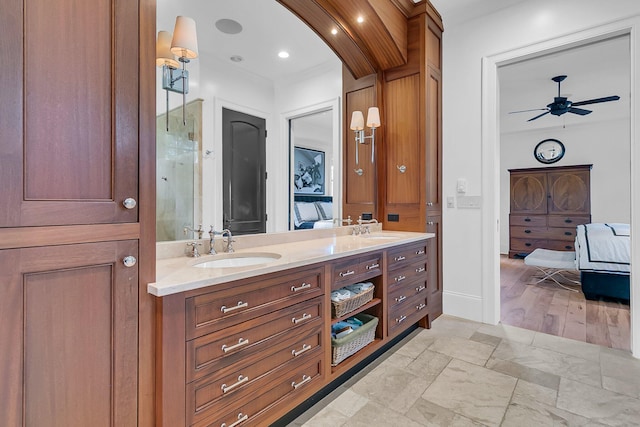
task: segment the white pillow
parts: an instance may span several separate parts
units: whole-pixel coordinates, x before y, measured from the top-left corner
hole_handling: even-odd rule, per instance
[[[314,203],[312,202],[294,202],[294,222],[296,226],[299,226],[301,223],[309,221],[316,221],[320,219],[318,212]]]
[[[329,220],[333,218],[332,206],[332,202],[326,202],[318,201],[320,202],[315,202],[316,204],[317,209],[320,215],[320,219],[325,220]]]

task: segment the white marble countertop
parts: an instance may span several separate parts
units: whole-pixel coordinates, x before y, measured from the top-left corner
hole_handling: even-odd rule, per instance
[[[156,282],[148,284],[148,293],[161,297],[240,279],[257,276],[293,268],[388,248],[402,244],[414,242],[434,237],[434,233],[425,233],[390,231],[377,231],[367,235],[354,236],[337,234],[312,238],[306,240],[288,241],[284,239],[271,238],[274,244],[265,244],[265,239],[259,240],[261,246],[242,245],[246,247],[236,250],[234,256],[245,254],[276,254],[280,257],[269,263],[243,267],[205,268],[196,268],[194,264],[225,258],[229,254],[203,255],[197,258],[183,256],[159,259],[156,266]]]

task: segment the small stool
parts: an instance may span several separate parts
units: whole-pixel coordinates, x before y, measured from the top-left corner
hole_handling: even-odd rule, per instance
[[[545,275],[535,283],[537,284],[547,279],[553,280],[558,286],[571,291],[578,292],[578,290],[569,288],[560,283],[554,276],[558,276],[575,284],[580,285],[579,281],[573,280],[566,277],[561,273],[566,272],[576,272],[575,259],[575,252],[571,251],[558,251],[538,248],[525,257],[524,261],[526,265],[534,266]]]

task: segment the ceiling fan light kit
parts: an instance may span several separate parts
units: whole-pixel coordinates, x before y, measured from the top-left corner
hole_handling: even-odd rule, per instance
[[[589,114],[593,111],[576,107],[580,106],[619,100],[621,98],[617,95],[575,102],[570,101],[567,97],[562,97],[560,92],[561,82],[565,80],[568,77],[565,75],[559,75],[550,79],[558,84],[558,96],[553,98],[555,100],[544,108],[518,111],[510,112],[511,113],[517,113],[535,111],[544,111],[544,112],[526,121],[530,122],[549,114],[557,116],[561,116],[567,112],[583,116]]]

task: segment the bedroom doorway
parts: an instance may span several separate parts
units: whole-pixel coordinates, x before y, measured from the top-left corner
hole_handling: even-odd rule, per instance
[[[491,183],[491,188],[486,188],[495,195],[496,201],[493,205],[496,210],[491,214],[485,217],[485,230],[496,229],[496,220],[491,220],[491,218],[499,219],[498,224],[499,230],[494,240],[490,239],[486,240],[483,244],[486,248],[490,248],[489,253],[493,253],[495,257],[492,261],[488,260],[484,264],[491,264],[495,267],[491,269],[494,273],[484,277],[500,277],[500,271],[507,272],[503,275],[502,287],[498,284],[501,281],[495,280],[483,281],[483,289],[488,290],[487,295],[495,295],[494,300],[498,307],[492,307],[490,301],[486,306],[485,317],[491,318],[493,313],[495,321],[502,321],[506,323],[513,322],[514,318],[521,317],[521,319],[514,319],[526,323],[525,318],[527,315],[527,306],[535,305],[546,299],[552,301],[553,297],[543,296],[544,290],[538,290],[537,294],[533,298],[530,294],[527,301],[518,308],[512,310],[511,313],[504,313],[500,306],[507,300],[512,299],[514,294],[518,292],[511,288],[514,280],[519,280],[528,282],[532,275],[531,271],[527,272],[526,267],[521,264],[516,266],[519,273],[514,274],[514,268],[513,261],[500,253],[508,252],[508,243],[505,250],[505,240],[508,242],[508,227],[509,219],[508,215],[509,193],[508,180],[505,186],[504,181],[499,175],[508,168],[515,167],[530,166],[528,165],[518,164],[514,165],[504,164],[503,154],[505,141],[510,139],[504,135],[505,131],[501,115],[501,119],[497,120],[498,126],[495,130],[497,139],[501,142],[493,146],[483,137],[483,149],[487,148],[495,153],[492,161],[484,162],[483,167],[492,166],[496,172],[495,175],[488,178],[485,175],[486,183]],[[508,85],[503,84],[500,68],[507,67],[512,64],[521,63],[529,60],[533,57],[537,58],[555,54],[562,50],[566,53],[571,49],[583,47],[587,45],[592,45],[618,37],[622,34],[628,41],[629,37],[627,32],[617,30],[608,37],[599,35],[597,41],[592,37],[584,37],[580,43],[575,43],[576,37],[572,37],[571,43],[567,43],[563,48],[558,48],[559,42],[556,40],[551,43],[542,43],[542,45],[551,46],[547,49],[541,49],[535,52],[531,52],[529,48],[522,51],[529,51],[518,56],[516,52],[511,52],[501,55],[501,58],[485,58],[483,65],[484,69],[490,71],[487,75],[489,80],[483,81],[483,90],[489,90],[496,88],[496,105],[502,106],[502,100],[498,93],[502,93]],[[632,213],[630,207],[632,196],[629,189],[631,178],[633,172],[632,153],[629,152],[632,138],[630,134],[631,130],[631,119],[629,118],[625,125],[620,125],[626,128],[626,133],[624,137],[624,143],[626,146],[626,152],[621,153],[617,153],[619,159],[624,159],[630,163],[625,163],[630,172],[625,177],[626,182],[624,186],[627,189],[620,192],[615,192],[618,198],[622,194],[628,194],[627,200],[626,215],[627,220],[615,218],[614,221],[631,223],[631,217]],[[629,324],[633,323],[633,317],[629,311],[626,315],[629,320],[627,325],[617,330],[617,334],[621,332],[624,337],[618,336],[613,340],[617,343],[608,346],[619,347],[634,350],[630,346],[631,336],[631,332]],[[619,315],[615,313],[624,313],[624,310],[617,312],[618,307],[601,307],[592,312],[588,317],[596,322],[600,320],[606,322],[606,318],[612,318]],[[542,327],[542,332],[553,333],[554,313],[548,310],[543,316]],[[627,48],[624,59],[627,65],[622,66],[626,68],[627,76],[626,82],[631,81],[631,69],[630,62],[632,54],[630,48]],[[571,160],[570,164],[590,163],[584,160],[587,153],[583,152],[581,155],[572,157],[566,156],[566,160]],[[534,144],[542,140],[547,130],[539,130],[534,134],[529,144]],[[594,212],[593,222],[598,222],[611,221],[602,212],[598,213]],[[563,120],[559,125],[555,131],[567,133],[566,129],[570,127],[568,123]],[[627,110],[629,110],[628,94],[632,92],[630,88],[620,94],[627,94],[626,106]],[[526,155],[532,156],[533,148],[527,144]],[[549,309],[558,309],[558,307],[551,307],[555,304],[548,303]],[[575,335],[587,335],[587,332],[583,331]],[[555,73],[560,75],[560,71],[548,71],[552,74]],[[580,95],[576,93],[572,98],[579,99]],[[591,155],[597,155],[598,151],[592,151]],[[594,107],[593,109],[597,115],[598,110]],[[504,294],[502,299],[499,297],[506,292],[506,299]],[[495,77],[496,81],[492,83],[492,77]],[[567,322],[565,317],[564,323],[566,327]],[[579,339],[579,337],[573,336],[571,338]],[[524,284],[524,288],[531,286]],[[569,313],[572,309],[565,309]],[[491,235],[490,231],[485,238]],[[608,344],[599,342],[597,343],[606,345]],[[490,67],[495,67],[495,69],[490,70]],[[619,169],[613,169],[618,173]],[[560,327],[555,324],[556,329]],[[529,329],[536,329],[530,326]],[[525,117],[524,121],[530,117]],[[573,150],[575,155],[577,150]],[[604,202],[605,206],[609,203]],[[508,319],[509,315],[513,317]],[[562,335],[557,332],[556,335]],[[621,340],[625,342],[622,345]],[[552,291],[551,296],[555,293]],[[497,90],[499,86],[500,91]],[[560,118],[552,117],[554,119]]]

